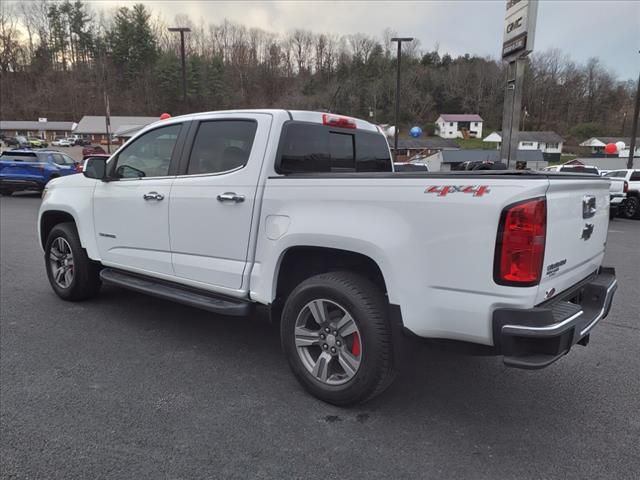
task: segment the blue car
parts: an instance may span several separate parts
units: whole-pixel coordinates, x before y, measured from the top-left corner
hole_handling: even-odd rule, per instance
[[[15,149],[3,151],[0,155],[0,195],[9,195],[17,191],[31,190],[42,191],[47,183],[54,178],[78,173],[82,168],[69,156],[54,150],[45,150]]]

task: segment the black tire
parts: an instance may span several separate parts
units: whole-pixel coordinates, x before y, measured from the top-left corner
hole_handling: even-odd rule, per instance
[[[3,196],[10,196],[14,193],[13,192],[12,190],[4,189],[0,189],[0,195]]]
[[[638,197],[627,197],[622,208],[622,216],[629,219],[640,218],[640,201]]]
[[[101,285],[99,274],[100,270],[100,265],[90,259],[81,245],[75,224],[71,222],[56,225],[51,231],[48,236],[45,247],[45,262],[48,279],[54,291],[60,298],[70,301],[80,301],[93,297],[99,292]],[[71,250],[73,265],[72,271],[73,275],[69,285],[65,287],[58,285],[54,278],[52,262],[50,260],[54,243],[60,237],[65,240]]]
[[[392,334],[388,312],[388,305],[383,292],[365,277],[349,272],[330,272],[312,277],[301,283],[288,297],[282,314],[281,331],[281,340],[284,353],[295,376],[305,389],[319,399],[334,405],[346,406],[364,402],[382,393],[392,382],[396,374]],[[336,303],[351,315],[359,331],[359,342],[361,342],[361,357],[359,366],[354,376],[345,383],[338,385],[331,385],[316,378],[305,366],[296,346],[295,331],[298,318],[309,303],[319,299],[325,299]]]

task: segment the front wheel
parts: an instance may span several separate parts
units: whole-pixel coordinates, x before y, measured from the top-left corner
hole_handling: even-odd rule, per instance
[[[282,314],[281,333],[282,346],[289,364],[295,376],[305,389],[321,400],[336,405],[349,405],[364,402],[379,394],[390,385],[395,375],[392,340],[386,299],[378,287],[362,276],[348,272],[332,272],[314,276],[301,283],[288,297]]]
[[[63,299],[71,301],[79,301],[95,296],[99,291],[101,284],[99,276],[99,265],[89,259],[81,245],[75,224],[69,222],[56,225],[51,231],[48,237],[45,248],[45,261],[47,274],[50,284],[57,295]]]

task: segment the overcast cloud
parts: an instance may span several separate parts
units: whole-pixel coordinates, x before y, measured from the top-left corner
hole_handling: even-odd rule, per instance
[[[207,23],[218,23],[225,19],[252,27],[283,33],[299,28],[320,32],[331,32],[341,34],[360,32],[380,37],[386,27],[406,36],[413,36],[420,40],[422,49],[432,49],[437,43],[441,53],[448,52],[454,55],[467,53],[497,57],[501,49],[502,27],[506,0],[388,1],[245,1],[186,1],[149,1],[143,2],[170,23],[178,13],[188,14],[197,25],[201,18]],[[598,1],[566,0],[540,0],[535,50],[541,51],[551,48],[558,48],[569,54],[574,61],[584,62],[590,57],[599,57],[605,66],[622,79],[637,78],[640,68],[640,0],[602,0]],[[93,1],[94,8],[111,9],[119,5],[132,5],[135,1]]]

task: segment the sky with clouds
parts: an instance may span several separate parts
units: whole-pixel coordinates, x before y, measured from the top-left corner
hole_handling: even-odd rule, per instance
[[[358,1],[193,1],[155,0],[142,2],[166,21],[171,22],[177,14],[188,14],[197,25],[202,18],[205,23],[218,23],[225,19],[252,27],[283,33],[299,28],[320,32],[343,34],[359,32],[380,37],[385,28],[389,28],[404,36],[419,38],[422,49],[431,49],[437,44],[441,53],[448,52],[454,55],[468,53],[498,57],[501,47],[505,0],[458,0],[388,1],[380,0]],[[535,50],[541,51],[551,48],[560,48],[578,62],[584,62],[590,57],[598,57],[606,67],[621,79],[637,78],[640,71],[640,0],[540,0],[539,5]],[[112,9],[120,5],[133,5],[134,1],[105,0],[91,2],[95,9]]]

